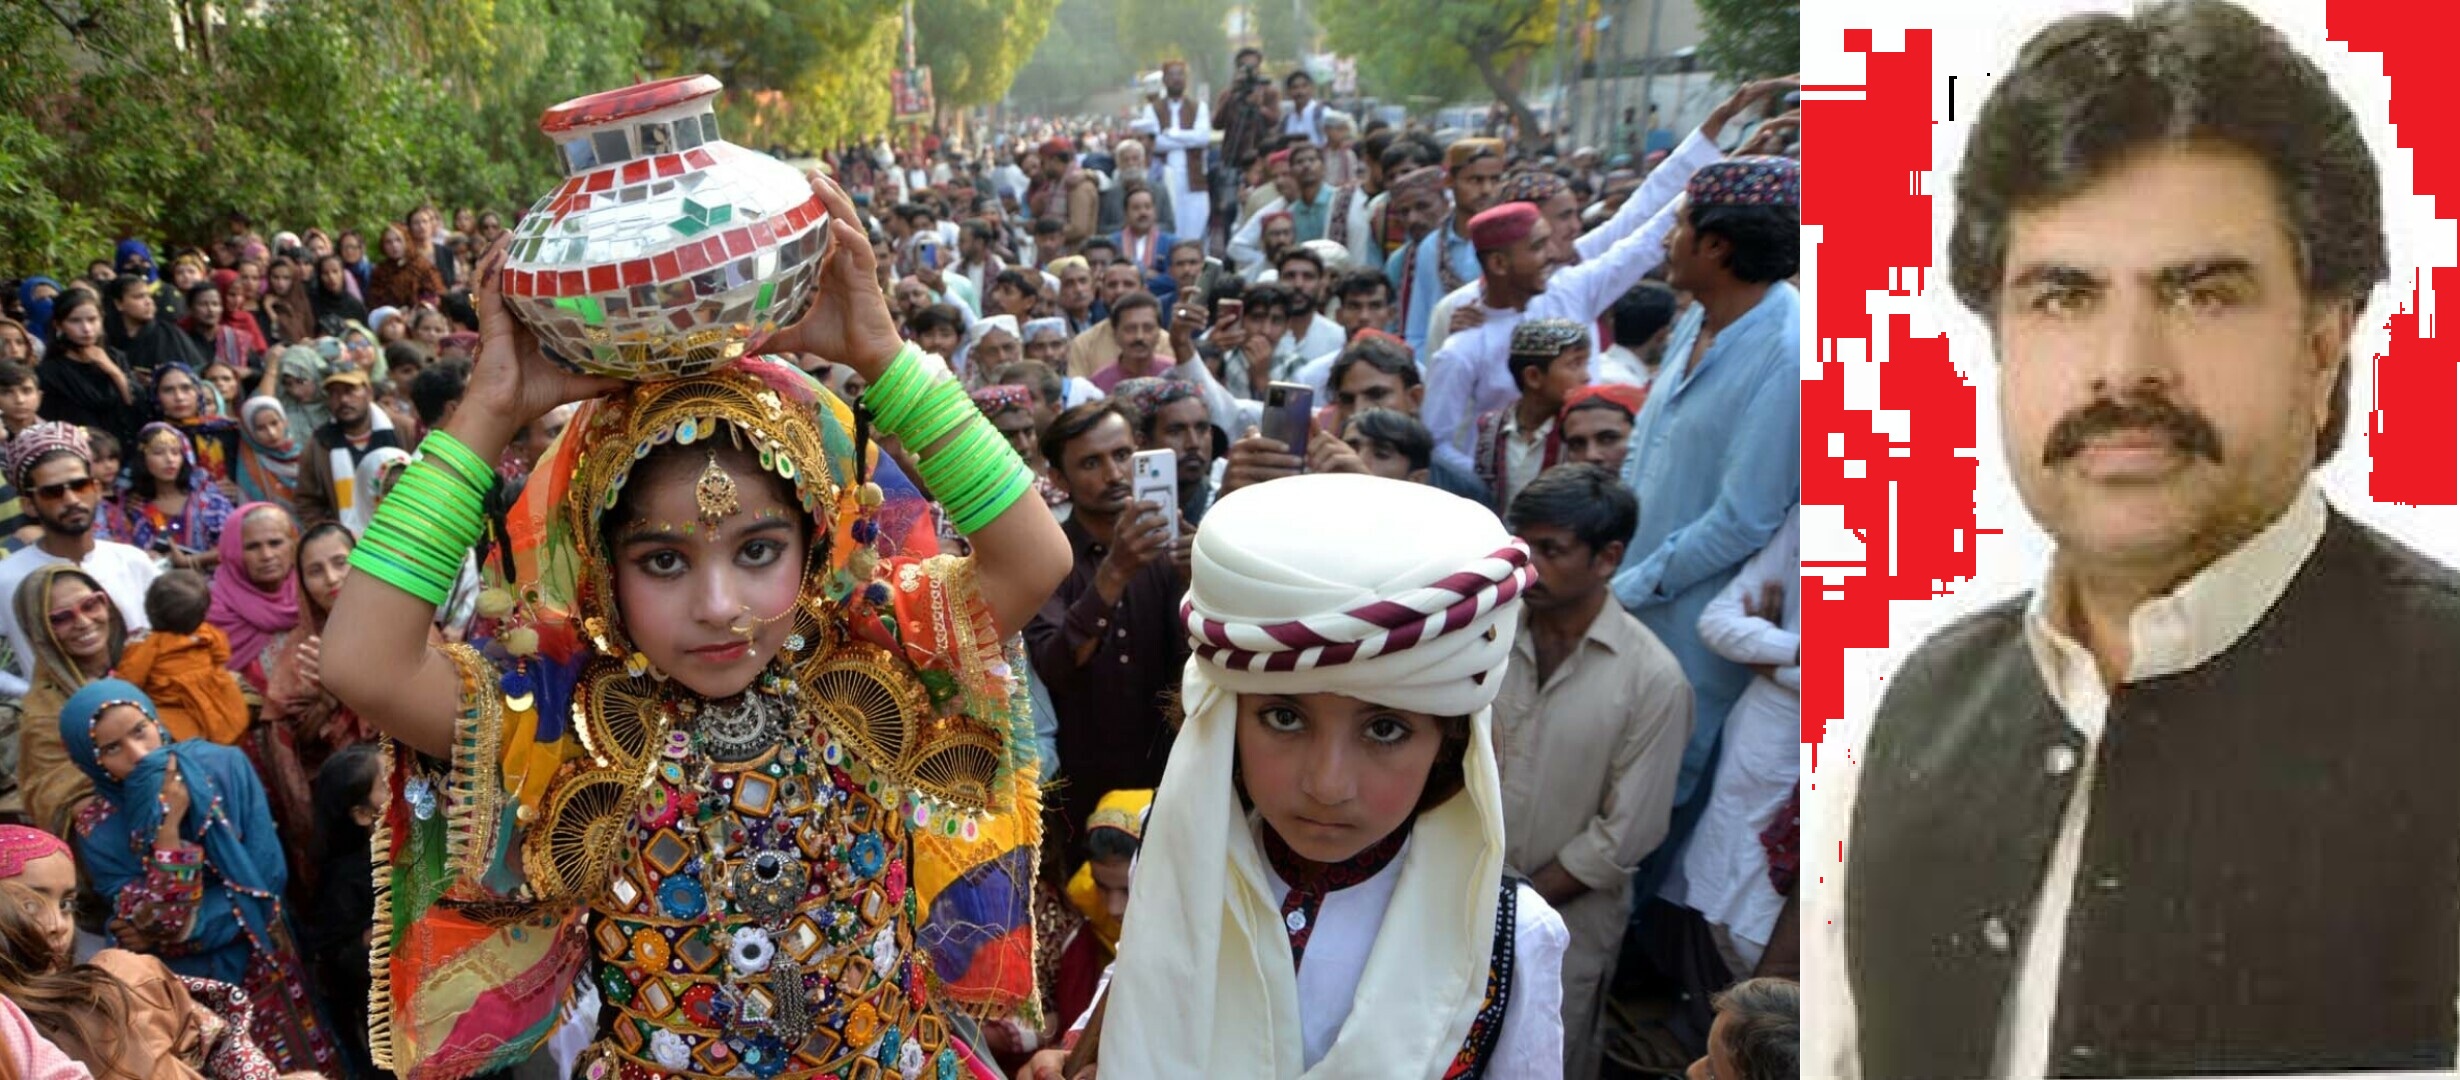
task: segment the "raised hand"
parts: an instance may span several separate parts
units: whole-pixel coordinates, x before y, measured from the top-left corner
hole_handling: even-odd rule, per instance
[[[826,242],[810,308],[801,319],[753,345],[757,352],[782,354],[810,353],[850,367],[868,383],[879,378],[904,343],[879,282],[877,259],[850,197],[817,169],[807,175],[813,192],[827,209]]]
[[[508,441],[515,430],[562,404],[588,399],[623,387],[620,379],[575,373],[546,357],[534,334],[510,312],[502,297],[503,270],[511,238],[508,232],[490,245],[477,270],[478,288],[473,301],[480,319],[481,339],[461,407],[455,415],[478,412],[491,415],[490,429],[502,429],[497,444]],[[473,450],[487,449],[472,442]]]

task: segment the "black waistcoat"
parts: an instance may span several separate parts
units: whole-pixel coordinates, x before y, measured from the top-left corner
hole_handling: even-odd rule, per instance
[[[2122,685],[2111,697],[2068,924],[2048,1063],[2050,1076],[2145,1076],[2453,1066],[2460,985],[2460,585],[2451,571],[2334,512],[2315,551],[2271,610],[2222,654],[2191,671]],[[1928,641],[1893,679],[1874,724],[1847,843],[1847,965],[1856,998],[1863,1075],[1871,1080],[1977,1077],[1990,1074],[2016,970],[2082,745],[2047,692],[2024,639],[2022,598],[1969,618]]]

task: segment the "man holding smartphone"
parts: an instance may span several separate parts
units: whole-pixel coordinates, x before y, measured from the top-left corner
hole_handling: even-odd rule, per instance
[[[1173,737],[1165,709],[1189,653],[1184,631],[1177,621],[1192,533],[1182,529],[1178,541],[1159,507],[1133,499],[1136,420],[1126,402],[1106,398],[1062,411],[1040,438],[1053,480],[1067,493],[1074,510],[1063,526],[1074,557],[1073,569],[1023,632],[1033,667],[1046,684],[1059,719],[1059,754],[1067,782],[1055,803],[1061,815],[1052,850],[1070,851],[1103,792],[1158,785]]]

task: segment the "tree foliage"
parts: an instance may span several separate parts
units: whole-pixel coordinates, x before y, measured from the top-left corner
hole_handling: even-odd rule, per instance
[[[1231,69],[1224,27],[1224,5],[1217,0],[1125,0],[1117,6],[1116,34],[1120,49],[1138,70],[1149,70],[1172,58],[1188,62],[1192,82],[1221,83]]]
[[[1786,74],[1800,70],[1799,0],[1696,0],[1704,35],[1699,54],[1707,68],[1735,83]]]
[[[1518,116],[1522,131],[1534,137],[1538,127],[1518,84],[1518,71],[1554,41],[1558,0],[1317,0],[1312,9],[1331,50],[1357,58],[1367,86],[1386,98],[1420,95],[1448,100],[1473,78]]]
[[[888,129],[889,75],[899,57],[901,0],[285,0],[263,4],[170,0],[48,0],[0,5],[0,278],[80,268],[122,235],[183,244],[211,240],[226,212],[241,209],[271,228],[374,228],[425,201],[518,213],[560,178],[551,144],[535,128],[542,110],[567,98],[652,77],[706,71],[728,83],[720,115],[729,138],[749,146],[817,149]],[[1055,0],[923,0],[920,12],[946,21],[947,50],[936,88],[961,103],[997,99],[1049,24]]]
[[[1076,111],[1087,97],[1122,82],[1121,74],[1135,67],[1121,50],[1117,38],[1119,0],[1062,0],[1050,21],[1047,32],[1013,82],[1008,96],[1028,112],[1051,114]]]
[[[919,60],[931,68],[935,94],[942,108],[994,105],[1009,93],[1012,83],[1049,31],[1060,0],[917,0],[914,9]]]

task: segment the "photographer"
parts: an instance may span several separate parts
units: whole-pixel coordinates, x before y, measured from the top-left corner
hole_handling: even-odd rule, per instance
[[[1236,70],[1229,88],[1223,91],[1213,108],[1213,126],[1225,133],[1210,185],[1216,221],[1228,222],[1240,193],[1240,181],[1279,126],[1277,93],[1271,81],[1261,74],[1262,52],[1252,46],[1239,49],[1235,57]]]

